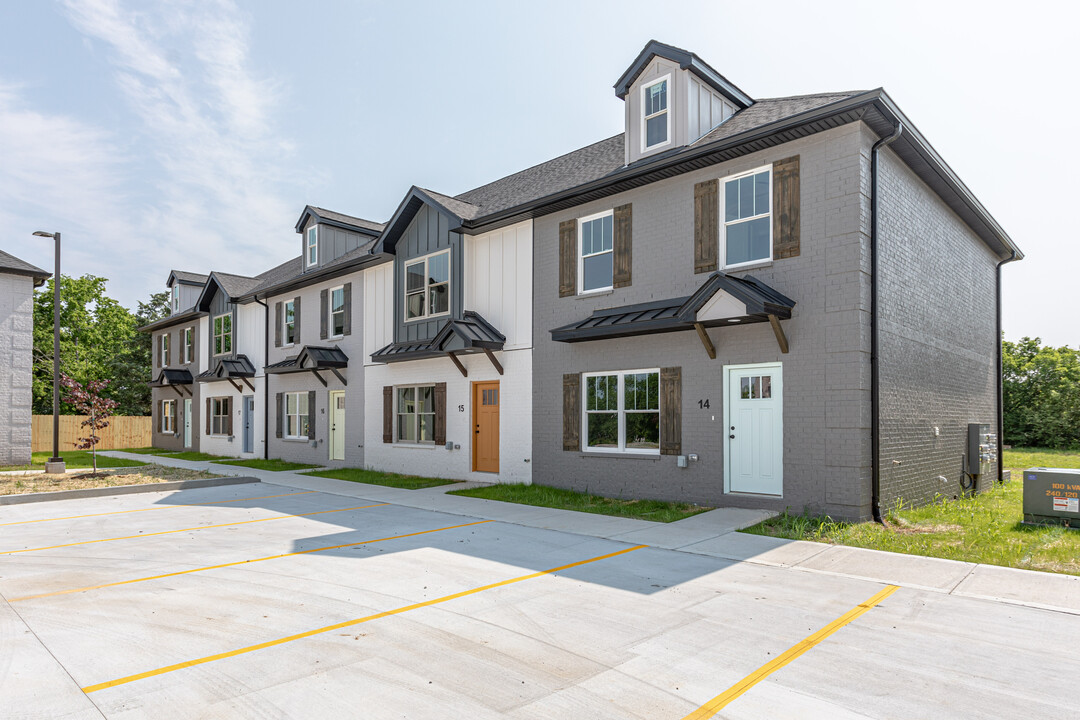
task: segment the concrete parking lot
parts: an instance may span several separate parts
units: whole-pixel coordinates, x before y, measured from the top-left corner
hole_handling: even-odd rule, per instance
[[[280,718],[777,718],[1042,717],[1072,712],[1071,679],[1080,673],[1075,653],[1080,627],[1076,614],[886,584],[833,573],[735,560],[265,483],[0,507],[0,678],[0,715],[6,718],[237,717]]]

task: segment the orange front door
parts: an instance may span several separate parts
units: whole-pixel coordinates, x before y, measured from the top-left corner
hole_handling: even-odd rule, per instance
[[[499,406],[500,402],[498,381],[473,383],[473,417],[474,421],[473,470],[483,472],[499,472]]]

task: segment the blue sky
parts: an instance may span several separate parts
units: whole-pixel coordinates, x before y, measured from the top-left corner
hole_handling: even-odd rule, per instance
[[[0,4],[0,26],[8,30],[0,47],[0,249],[51,269],[51,245],[29,235],[38,228],[64,232],[66,273],[108,276],[110,293],[128,306],[162,288],[170,268],[255,274],[300,253],[293,225],[306,203],[381,221],[388,218],[412,183],[452,195],[622,131],[622,106],[611,86],[650,37],[692,50],[755,98],[883,86],[1029,256],[1006,270],[1005,327],[1007,338],[1038,334],[1050,343],[1080,346],[1080,322],[1071,311],[1080,253],[1072,212],[1080,191],[1067,132],[1080,108],[1073,86],[1080,59],[1074,32],[1080,16],[1072,3],[683,2],[669,7],[655,2],[423,3],[250,1],[6,0]]]

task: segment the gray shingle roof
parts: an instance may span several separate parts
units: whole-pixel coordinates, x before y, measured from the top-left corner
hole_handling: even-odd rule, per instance
[[[258,283],[243,294],[248,295],[263,294],[300,279],[306,274],[319,278],[318,271],[328,270],[362,260],[370,255],[370,248],[375,241],[374,237],[370,241],[305,274],[302,256],[296,257],[257,276]]]
[[[229,297],[234,299],[247,294],[261,282],[260,278],[236,275],[214,271],[212,274]]]
[[[430,198],[440,204],[454,215],[464,220],[472,219],[480,214],[480,209],[477,205],[465,200],[444,195],[426,188],[417,188],[432,197]]]
[[[3,251],[0,251],[0,272],[4,273],[30,276],[38,280],[42,280],[51,277],[51,273],[41,269]]]
[[[381,232],[384,228],[385,224],[372,221],[340,213],[315,206],[308,206],[321,217],[330,220],[332,220],[377,232]]]
[[[208,278],[208,275],[178,270],[172,270],[171,274],[177,281],[187,283],[201,285],[205,283]]]
[[[624,136],[620,134],[458,195],[454,198],[479,207],[475,217],[482,217],[537,200],[542,197],[570,189],[576,186],[599,180],[625,167]],[[677,157],[679,153],[810,110],[857,95],[858,91],[760,99],[748,108],[740,111],[694,143],[664,156]]]

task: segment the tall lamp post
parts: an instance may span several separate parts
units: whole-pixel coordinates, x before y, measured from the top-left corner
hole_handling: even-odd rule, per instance
[[[60,394],[59,369],[60,353],[60,288],[61,266],[61,232],[50,233],[42,231],[34,231],[33,236],[52,238],[55,240],[55,253],[54,290],[53,302],[54,308],[53,378],[53,451],[52,456],[46,464],[45,469],[46,473],[64,473],[66,469],[64,461],[59,452],[59,424]]]

